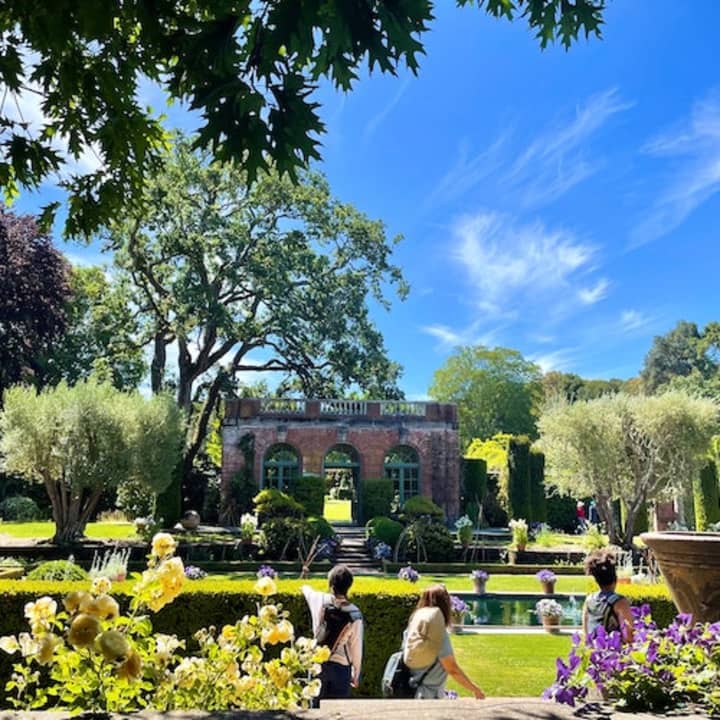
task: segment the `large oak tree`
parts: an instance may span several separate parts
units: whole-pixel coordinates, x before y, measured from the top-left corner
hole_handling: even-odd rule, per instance
[[[364,67],[394,74],[403,64],[416,74],[435,5],[431,0],[231,0],[151,0],[87,2],[76,0],[5,0],[0,7],[0,186],[11,199],[23,187],[36,188],[50,176],[57,176],[70,195],[66,232],[71,235],[88,235],[142,199],[144,181],[158,170],[166,140],[160,117],[143,103],[141,84],[148,79],[159,84],[171,99],[183,100],[199,117],[197,147],[212,148],[216,158],[241,162],[251,178],[270,162],[280,170],[293,172],[319,156],[319,138],[324,132],[314,91],[323,79],[342,91],[350,90]],[[496,17],[524,16],[543,47],[558,38],[567,48],[580,32],[599,35],[606,0],[456,0],[457,6],[477,6]],[[22,93],[39,97],[44,122],[34,129],[19,110]],[[82,156],[88,152],[97,161],[95,169],[83,171]],[[49,222],[57,204],[47,207],[43,218]]]
[[[264,174],[250,187],[245,172],[192,151],[182,140],[168,159],[164,171],[146,184],[145,202],[133,208],[108,232],[107,245],[113,251],[116,265],[134,287],[152,353],[151,382],[153,393],[173,387],[178,405],[190,419],[182,473],[187,478],[208,433],[208,427],[222,394],[246,372],[276,371],[309,396],[328,396],[352,386],[379,396],[397,396],[398,366],[388,360],[382,337],[369,317],[368,300],[388,306],[388,293],[406,294],[406,287],[399,269],[391,263],[392,247],[399,238],[388,240],[382,222],[370,220],[353,207],[333,198],[324,177],[315,173],[302,174],[297,185],[275,173]]]

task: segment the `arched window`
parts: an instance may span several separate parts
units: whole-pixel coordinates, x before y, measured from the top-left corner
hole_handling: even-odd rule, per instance
[[[419,494],[419,457],[417,451],[408,446],[395,446],[385,455],[384,468],[385,477],[392,479],[395,493],[401,506],[408,498]]]
[[[291,491],[299,475],[300,467],[300,462],[298,454],[292,446],[285,444],[277,444],[270,447],[266,453],[263,468],[263,488],[275,488],[284,492]]]

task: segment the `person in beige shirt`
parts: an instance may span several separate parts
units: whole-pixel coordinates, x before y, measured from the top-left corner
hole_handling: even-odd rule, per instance
[[[302,590],[311,613],[313,632],[316,638],[323,632],[323,626],[330,626],[326,614],[329,607],[348,614],[346,618],[334,612],[334,618],[341,617],[342,628],[331,644],[331,655],[327,662],[323,663],[320,679],[322,684],[320,698],[346,698],[350,696],[351,687],[359,687],[363,647],[363,621],[361,612],[356,606],[348,601],[347,596],[354,579],[351,571],[344,565],[337,565],[331,569],[328,575],[328,582],[330,593],[319,592],[307,585],[302,586]]]

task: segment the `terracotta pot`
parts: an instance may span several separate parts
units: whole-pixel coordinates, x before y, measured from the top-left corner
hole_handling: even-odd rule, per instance
[[[618,577],[617,580],[617,584],[631,584],[631,578],[627,577]]]
[[[547,582],[543,582],[541,583],[544,594],[554,594],[555,590],[555,581],[551,581]]]
[[[486,594],[486,581],[474,580],[473,582],[474,588],[474,592],[477,594]]]
[[[697,622],[714,622],[720,620],[720,533],[709,533],[667,531],[641,534],[642,541],[653,551],[662,573],[668,585],[674,602],[680,612],[691,613]]]
[[[550,616],[543,616],[542,619],[543,624],[543,628],[546,632],[554,634],[560,632],[560,617]]]

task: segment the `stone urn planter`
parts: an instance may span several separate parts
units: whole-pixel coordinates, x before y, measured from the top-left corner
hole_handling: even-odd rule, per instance
[[[199,527],[201,519],[199,514],[196,511],[190,510],[183,515],[183,517],[180,522],[182,526],[185,530],[192,531],[196,530]]]
[[[474,593],[481,595],[486,593],[486,581],[482,580],[473,580]]]
[[[546,582],[541,582],[541,586],[544,594],[554,594],[555,590],[555,581],[548,581]]]
[[[642,540],[652,551],[670,590],[674,602],[680,612],[692,614],[695,621],[702,622],[711,622],[720,621],[720,533],[665,531],[645,533],[641,535]]]
[[[542,616],[543,629],[547,632],[553,634],[559,633],[560,629],[560,622],[561,618],[557,616]]]

